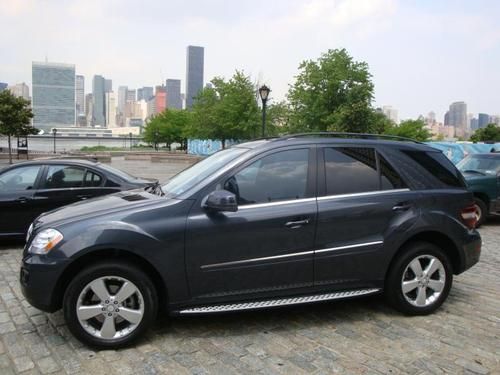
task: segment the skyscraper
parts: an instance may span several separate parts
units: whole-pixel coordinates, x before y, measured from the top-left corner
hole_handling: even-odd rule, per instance
[[[85,116],[87,120],[87,126],[92,126],[93,122],[93,95],[90,93],[85,96]]]
[[[445,116],[445,125],[450,125],[456,127],[454,128],[465,130],[467,127],[467,106],[465,102],[454,102],[449,106],[449,110]]]
[[[76,114],[77,116],[83,114],[85,114],[85,103],[84,82],[84,76],[80,75],[76,75],[76,91],[75,95],[76,103],[75,102],[76,108]]]
[[[106,120],[106,124],[107,128],[112,128],[116,127],[116,96],[114,92],[106,92],[105,95],[105,102]]]
[[[105,79],[105,92],[111,92],[113,91],[112,86],[112,80],[110,79]]]
[[[105,116],[106,115],[105,108],[105,86],[106,86],[104,77],[96,74],[93,78],[92,86],[93,100],[93,125],[104,126],[106,125]]]
[[[16,84],[12,86],[8,86],[8,88],[14,96],[21,97],[27,100],[30,100],[29,90],[29,86],[23,82],[23,83]]]
[[[40,62],[32,62],[32,93],[33,97],[32,104],[34,116],[33,123],[34,127],[49,133],[53,127],[63,127],[75,126],[75,66],[71,64]]]
[[[166,87],[162,85],[163,86],[156,86],[155,99],[155,107],[156,113],[160,113],[164,111],[166,109],[167,99]]]
[[[166,79],[166,96],[167,94],[166,103],[166,108],[182,109],[181,85],[181,80],[177,79]]]
[[[133,90],[127,90],[126,97],[126,101],[136,101],[136,91],[135,89]]]
[[[489,122],[490,118],[491,117],[487,114],[483,113],[479,113],[478,116],[478,128],[483,128],[487,126]]]
[[[0,91],[2,91],[8,87],[8,84],[3,82],[0,82]]]
[[[124,112],[127,99],[127,95],[128,87],[126,86],[119,86],[118,91],[118,100],[117,105],[118,113],[123,114]]]
[[[143,100],[147,101],[152,97],[154,96],[154,91],[153,87],[144,87],[137,89],[137,101],[139,101]]]
[[[197,94],[202,90],[203,86],[204,64],[204,48],[196,46],[187,46],[186,65],[186,108],[188,109],[192,107],[193,101]]]

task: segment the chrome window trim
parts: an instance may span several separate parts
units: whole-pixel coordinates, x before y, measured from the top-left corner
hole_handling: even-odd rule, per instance
[[[334,199],[339,199],[355,197],[359,197],[376,195],[380,195],[394,193],[410,191],[410,189],[406,188],[402,189],[379,190],[370,192],[365,192],[346,194],[341,194],[324,196],[318,197],[318,201]]]
[[[251,204],[240,206],[238,206],[238,210],[243,210],[256,208],[269,207],[281,205],[287,205],[297,203],[304,203],[317,201],[316,200],[315,196],[311,198],[305,198],[290,200],[279,201],[264,203],[259,203]]]
[[[294,253],[265,257],[254,258],[225,262],[206,265],[202,265],[200,268],[204,270],[221,267],[228,266],[238,265],[262,261],[286,258],[307,255],[341,250],[359,247],[363,247],[375,245],[383,244],[383,241],[375,241],[371,242],[361,243],[329,248],[327,248],[316,250],[306,251]]]

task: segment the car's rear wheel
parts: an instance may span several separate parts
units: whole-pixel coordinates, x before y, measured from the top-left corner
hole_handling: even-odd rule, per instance
[[[476,218],[476,227],[479,227],[485,222],[486,218],[488,212],[486,203],[481,199],[476,197],[474,197],[474,203]]]
[[[103,262],[89,267],[81,271],[71,282],[64,296],[64,314],[70,331],[83,342],[91,346],[101,348],[116,348],[128,345],[147,330],[156,317],[158,301],[154,285],[149,278],[143,271],[132,265],[124,262]]]
[[[423,315],[432,313],[441,306],[448,296],[452,284],[453,274],[449,258],[440,248],[430,243],[418,242],[406,246],[392,265],[386,280],[385,291],[387,298],[393,307],[404,313],[414,315]]]

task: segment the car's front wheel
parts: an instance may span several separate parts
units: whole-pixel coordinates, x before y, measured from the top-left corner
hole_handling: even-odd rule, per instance
[[[71,282],[64,295],[64,313],[69,329],[78,339],[91,346],[99,348],[118,348],[129,344],[147,330],[156,317],[158,303],[156,290],[150,279],[143,271],[131,264],[123,262],[110,262],[106,261],[91,266],[82,270]]]
[[[414,315],[421,315],[430,314],[440,307],[447,297],[451,288],[453,276],[452,269],[448,256],[438,247],[430,243],[418,242],[406,246],[392,265],[386,280],[385,291],[387,297],[392,306],[403,313]]]
[[[481,199],[476,197],[474,199],[474,203],[476,219],[476,228],[478,228],[485,222],[488,211],[486,203]]]

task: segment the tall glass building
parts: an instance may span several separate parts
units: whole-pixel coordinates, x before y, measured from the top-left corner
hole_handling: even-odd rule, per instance
[[[66,127],[75,126],[75,65],[69,64],[41,62],[32,62],[32,104],[34,116],[33,120],[33,124],[35,128],[42,130],[46,133],[51,131],[53,127]]]
[[[182,109],[181,85],[181,80],[177,79],[166,79],[166,93],[167,97],[166,102],[167,108]]]
[[[106,82],[105,78],[99,75],[94,75],[92,85],[93,101],[93,118],[94,122],[93,125],[106,126],[105,115],[106,115],[105,104],[105,96]]]
[[[85,114],[85,95],[84,91],[85,81],[84,76],[80,75],[76,75],[76,116],[80,115]]]
[[[187,46],[186,69],[186,107],[187,109],[191,108],[193,103],[194,99],[203,88],[204,60],[204,48],[196,46]]]

